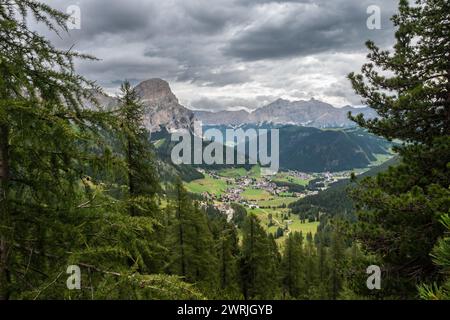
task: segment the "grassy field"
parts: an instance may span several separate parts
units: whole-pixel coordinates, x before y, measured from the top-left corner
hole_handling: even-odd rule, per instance
[[[299,199],[295,197],[277,197],[271,196],[270,198],[259,201],[258,202],[259,205],[262,206],[266,207],[271,206],[275,206],[277,207],[283,204],[283,203],[287,205],[290,203],[295,201]]]
[[[275,181],[286,182],[297,184],[300,185],[305,186],[308,184],[309,180],[300,179],[300,178],[292,176],[285,172],[280,172],[271,180]]]
[[[258,189],[254,189],[250,188],[245,190],[241,194],[242,197],[248,200],[258,201],[265,200],[271,197],[272,197],[271,194],[264,190]]]
[[[260,178],[261,174],[259,165],[255,165],[248,171],[244,168],[226,168],[218,171],[217,174],[220,176],[228,178],[238,178],[246,176],[253,178]]]
[[[278,227],[283,225],[281,219],[282,215],[288,211],[285,209],[268,209],[256,208],[254,209],[247,209],[248,214],[253,214],[257,215],[261,222],[264,227],[269,230],[270,229],[275,228],[270,232],[275,232]],[[274,227],[268,227],[269,221],[269,217],[268,219],[269,214],[272,214],[273,218],[274,219],[280,223],[278,226],[278,224]]]
[[[254,165],[256,166],[253,166],[249,172],[248,171],[250,177],[255,178],[260,178],[261,176],[261,169],[259,165]]]
[[[227,168],[225,169],[219,170],[217,174],[223,177],[232,178],[237,178],[245,176],[249,173],[247,171],[245,168]]]
[[[254,214],[258,216],[261,222],[262,226],[266,228],[267,232],[275,233],[279,226],[280,227],[284,228],[287,221],[282,220],[283,215],[288,213],[288,209],[282,209],[278,208],[274,209],[264,209],[258,208],[256,209],[248,209],[248,213]],[[313,236],[316,234],[319,222],[309,222],[301,223],[301,222],[297,215],[290,214],[292,215],[287,219],[293,222],[288,224],[289,232],[302,232],[305,237],[307,233],[311,232]],[[286,231],[283,237],[277,239],[276,241],[279,245],[283,245],[287,235]],[[272,214],[274,225],[270,227],[268,226],[269,222],[269,214]]]
[[[298,198],[290,196],[292,194],[287,194],[284,196],[279,196],[273,195],[264,190],[248,187],[240,194],[244,199],[255,202],[259,207],[270,207],[268,208],[258,208],[252,209],[246,208],[249,214],[251,213],[255,214],[260,218],[262,226],[270,233],[275,233],[279,227],[284,228],[287,222],[282,218],[289,213],[289,208],[280,208],[283,204],[287,205],[292,202],[298,200]],[[226,178],[237,178],[247,176],[258,179],[260,176],[260,167],[254,166],[251,170],[247,171],[243,168],[229,168],[221,170],[217,173],[223,178],[215,179],[210,175],[206,174],[204,179],[199,179],[185,184],[188,191],[194,193],[199,193],[208,192],[219,196],[224,193],[227,188],[234,187],[226,183]],[[288,219],[291,223],[288,223],[289,231],[282,237],[276,240],[279,245],[282,246],[287,235],[291,232],[300,231],[305,235],[310,232],[314,235],[317,230],[318,222],[305,223],[301,223],[297,215],[292,214]],[[284,181],[305,185],[308,181],[292,177],[284,173],[279,173],[276,179],[284,179]],[[274,225],[269,227],[269,213],[273,218]]]
[[[371,162],[370,167],[373,167],[378,166],[389,160],[391,157],[392,159],[392,154],[376,154],[375,153],[376,161]]]
[[[303,223],[298,219],[293,219],[293,224],[289,225],[289,229],[293,232],[297,231],[298,232],[302,232],[304,236],[305,235],[310,232],[314,235],[317,231],[317,228],[319,224],[319,222],[307,222]]]
[[[198,179],[185,184],[186,189],[190,192],[195,193],[199,193],[208,192],[213,194],[220,195],[225,192],[225,190],[229,187],[224,180],[220,179],[214,179],[209,175],[205,175],[205,179]]]

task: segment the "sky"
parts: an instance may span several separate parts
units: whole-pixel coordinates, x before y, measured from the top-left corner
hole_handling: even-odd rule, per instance
[[[382,48],[391,48],[394,42],[394,28],[389,18],[396,12],[397,1],[385,0],[190,0],[44,0],[51,6],[65,12],[73,4],[80,9],[80,28],[57,36],[37,25],[38,31],[46,35],[59,48],[69,48],[96,56],[100,61],[78,61],[75,69],[90,80],[94,80],[111,94],[116,94],[121,82],[126,79],[135,84],[150,78],[161,78],[167,81],[182,104],[189,108],[215,111],[241,109],[253,110],[280,98],[292,100],[308,100],[313,97],[338,107],[346,105],[361,105],[361,99],[354,94],[346,75],[353,71],[358,71],[366,60],[367,50],[364,44],[369,38]],[[380,8],[380,29],[368,29],[367,23],[374,11],[366,12],[371,4]]]

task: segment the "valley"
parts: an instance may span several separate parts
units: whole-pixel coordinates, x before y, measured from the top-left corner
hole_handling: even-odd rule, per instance
[[[303,312],[305,304],[316,308],[317,303],[292,304],[293,300],[374,300],[382,313],[379,302],[397,300],[450,300],[450,58],[449,0],[400,0],[399,5],[350,0],[338,3],[327,1],[142,1],[134,3],[90,1],[57,1],[54,7],[49,0],[0,0],[0,203],[0,305],[5,300],[119,300],[155,300],[146,310],[180,318],[212,318],[226,315],[286,318]]]
[[[255,214],[260,220],[262,225],[268,233],[273,234],[278,245],[282,246],[290,232],[300,232],[304,235],[310,233],[314,237],[319,223],[318,219],[311,218],[305,219],[298,214],[292,213],[289,205],[303,198],[316,195],[320,192],[326,190],[333,184],[350,178],[351,173],[362,174],[368,171],[370,167],[362,169],[337,172],[306,173],[293,170],[282,171],[272,176],[261,176],[261,168],[256,165],[247,170],[243,167],[227,168],[217,170],[196,169],[204,178],[183,183],[189,192],[201,197],[200,205],[203,207],[212,206],[226,216],[229,222],[233,219],[235,212],[234,205],[244,206],[248,214]],[[390,158],[385,155],[380,155],[370,166],[375,166]]]

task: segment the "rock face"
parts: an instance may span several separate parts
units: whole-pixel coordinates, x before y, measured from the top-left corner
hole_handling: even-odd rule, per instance
[[[146,80],[138,84],[135,88],[136,92],[141,97],[142,102],[150,104],[159,103],[178,103],[178,99],[176,97],[172,92],[168,83],[161,79],[155,78],[153,79]]]
[[[167,82],[160,79],[151,79],[142,82],[135,87],[135,89],[145,107],[145,111],[144,122],[147,129],[152,132],[160,131],[164,127],[170,132],[181,129],[192,130],[194,116],[193,112],[179,104],[178,100],[171,90]],[[119,98],[113,97],[103,94],[95,93],[95,97],[100,106],[107,110],[114,110],[119,104]],[[93,107],[91,103],[86,102],[86,107],[91,108]]]
[[[193,125],[194,115],[192,111],[179,104],[178,100],[172,92],[168,83],[161,79],[151,79],[142,82],[136,86],[136,92],[140,97],[142,102],[145,106],[146,110],[144,119],[146,127],[152,132],[159,131],[164,127],[170,132],[177,130],[184,129],[191,130]]]
[[[172,92],[168,83],[161,79],[156,78],[144,81],[137,85],[135,89],[145,107],[144,125],[152,132],[158,132],[164,127],[170,132],[177,130],[187,130],[192,131],[194,118],[200,120],[206,125],[231,125],[252,124],[266,122],[278,124],[290,124],[320,128],[333,127],[350,127],[356,125],[346,117],[349,111],[354,114],[363,113],[366,118],[373,118],[377,116],[375,111],[369,108],[355,108],[348,106],[341,108],[336,108],[329,104],[313,99],[306,101],[291,101],[279,99],[250,113],[244,110],[211,112],[207,111],[191,111],[180,104],[177,98]],[[104,95],[97,94],[96,98],[101,106],[108,110],[114,109],[119,103],[117,98]]]
[[[291,101],[279,99],[250,113],[243,111],[221,111],[216,113],[205,111],[195,111],[196,118],[202,121],[206,124],[215,125],[236,125],[246,123],[253,123],[270,122],[278,124],[291,124],[321,128],[332,127],[350,127],[356,125],[346,117],[349,111],[353,114],[363,113],[365,117],[370,118],[376,117],[376,112],[369,108],[355,108],[348,106],[341,108],[336,108],[329,104],[313,99],[306,101]]]

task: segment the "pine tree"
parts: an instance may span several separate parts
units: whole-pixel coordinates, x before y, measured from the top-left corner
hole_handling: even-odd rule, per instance
[[[138,215],[140,211],[157,211],[154,197],[160,188],[155,172],[156,172],[155,166],[152,161],[154,157],[151,147],[150,138],[150,134],[144,124],[144,119],[145,109],[136,92],[131,86],[129,82],[125,81],[121,87],[122,96],[120,99],[120,105],[118,109],[118,117],[123,143],[123,151],[128,172],[127,177],[127,182],[130,201],[130,216]]]
[[[268,241],[269,253],[268,251],[269,259],[267,265],[269,272],[272,276],[268,281],[271,287],[271,291],[272,297],[271,299],[275,299],[279,297],[281,293],[281,279],[280,274],[281,256],[278,245],[275,240],[275,236],[271,233],[267,234]]]
[[[422,299],[435,300],[450,300],[450,279],[449,275],[450,271],[450,218],[447,214],[442,216],[441,221],[446,229],[446,233],[444,237],[440,239],[433,250],[431,255],[435,264],[440,267],[440,270],[445,277],[445,279],[441,285],[437,285],[435,282],[433,285],[422,284],[419,288],[419,292]]]
[[[122,189],[121,183],[110,177],[114,171],[127,166],[114,153],[107,134],[117,135],[111,115],[102,111],[93,97],[98,88],[91,82],[76,74],[73,63],[75,58],[91,58],[72,51],[58,50],[47,40],[29,28],[25,20],[28,14],[54,31],[65,30],[68,16],[38,2],[29,0],[13,0],[0,3],[0,129],[0,299],[16,298],[83,298],[201,298],[200,294],[174,276],[138,273],[148,268],[144,257],[151,255],[146,243],[154,231],[155,218],[146,216],[129,216],[128,204],[114,189]],[[76,265],[82,268],[82,290],[69,291],[66,286],[66,270],[69,265]],[[85,108],[84,104],[92,104],[92,108]]]
[[[312,232],[308,232],[306,236],[305,255],[305,280],[306,286],[309,290],[308,297],[312,297],[313,293],[312,290],[316,289],[316,285],[318,276],[317,259],[317,254],[315,246],[313,240]]]
[[[73,58],[91,58],[71,51],[61,51],[56,49],[44,38],[29,29],[25,20],[28,14],[51,29],[56,31],[60,26],[64,30],[67,16],[37,2],[24,0],[2,3],[0,7],[0,37],[2,46],[0,60],[0,150],[0,283],[0,299],[8,298],[13,294],[17,281],[26,281],[26,273],[22,266],[31,249],[39,246],[40,252],[46,245],[49,223],[63,213],[68,215],[80,200],[75,190],[82,174],[82,160],[95,167],[96,155],[85,153],[83,141],[92,139],[93,129],[87,123],[99,123],[95,113],[80,108],[82,99],[90,99],[90,93],[84,88],[94,88],[93,84],[73,72]]]
[[[281,266],[283,293],[283,298],[300,298],[305,289],[304,268],[305,259],[303,251],[303,237],[301,233],[295,232],[289,234],[285,241],[285,243]]]
[[[330,274],[332,273],[333,267],[330,262],[330,258],[329,255],[332,254],[329,249],[326,245],[325,238],[323,232],[318,232],[315,237],[317,250],[318,280],[318,294],[321,299],[330,299],[332,296],[330,288],[331,287],[330,282]]]
[[[331,294],[330,297],[335,300],[338,298],[339,294],[342,289],[343,285],[343,274],[346,267],[345,262],[345,244],[342,237],[340,226],[338,221],[334,221],[334,228],[331,239],[330,256],[330,263],[331,261],[330,270],[330,290]]]
[[[236,227],[232,224],[227,222],[226,218],[223,214],[219,212],[219,216],[211,222],[215,225],[213,233],[215,241],[215,249],[218,254],[219,278],[220,288],[218,297],[222,299],[226,297],[233,298],[240,298],[239,280],[238,258],[240,254],[239,245],[239,241]]]
[[[196,283],[207,292],[212,291],[217,288],[218,278],[218,266],[217,257],[214,252],[213,239],[211,231],[208,226],[206,215],[199,208],[189,197],[180,180],[178,180],[174,187],[173,201],[170,205],[171,212],[169,225],[170,233],[168,237],[169,260],[167,271],[172,274],[178,275],[190,283]]]
[[[274,251],[273,242],[269,239],[258,218],[252,214],[247,217],[243,226],[242,255],[240,261],[241,284],[243,295],[245,299],[275,299],[278,291],[278,278],[276,270],[276,259],[274,259]]]
[[[380,117],[375,119],[364,119],[362,115],[350,117],[361,126],[376,134],[392,139],[401,139],[402,145],[396,149],[402,160],[400,165],[372,179],[367,178],[353,194],[359,209],[356,236],[367,249],[383,258],[383,267],[391,277],[385,281],[388,287],[385,294],[394,294],[402,298],[416,297],[416,286],[419,282],[433,280],[438,275],[429,255],[438,238],[444,232],[438,217],[449,212],[450,184],[449,166],[450,158],[450,55],[450,3],[445,0],[419,0],[411,7],[406,0],[400,0],[399,13],[391,19],[397,28],[394,52],[382,51],[371,40],[367,44],[370,62],[363,66],[361,75],[350,74],[349,77],[356,92],[363,98],[363,102],[376,110]]]

